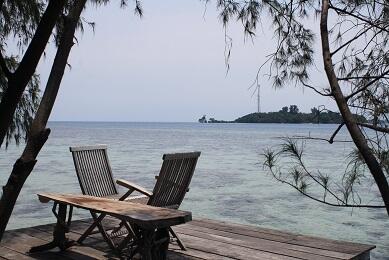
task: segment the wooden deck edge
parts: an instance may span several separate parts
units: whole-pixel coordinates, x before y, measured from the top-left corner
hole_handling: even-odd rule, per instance
[[[181,259],[180,256],[185,256],[185,259],[202,259],[223,260],[237,257],[242,255],[246,255],[252,259],[262,259],[262,255],[267,259],[271,259],[277,255],[281,258],[273,258],[276,259],[291,259],[311,259],[315,255],[317,259],[328,259],[369,260],[371,250],[377,246],[364,244],[303,235],[266,228],[262,228],[258,226],[241,224],[204,218],[196,218],[191,222],[176,227],[176,232],[182,239],[186,240],[189,251],[180,251],[173,245],[169,249],[174,259]],[[7,230],[8,236],[19,242],[23,243],[25,234],[30,237],[31,243],[36,244],[41,241],[50,241],[52,237],[52,233],[55,224],[51,223],[32,227]],[[89,237],[93,240],[89,250],[87,247],[76,247],[68,252],[70,253],[61,256],[64,258],[78,259],[77,255],[83,253],[90,256],[94,256],[98,259],[104,259],[104,242],[99,240],[98,235]],[[83,219],[79,220],[75,220],[68,235],[72,239],[79,236],[83,231],[91,223],[91,219]],[[0,248],[7,248],[25,256],[26,259],[30,259],[24,248],[18,249],[12,244],[0,243]],[[227,254],[214,248],[229,248],[234,251]],[[5,259],[19,259],[14,257],[0,254],[0,260]],[[114,225],[114,221],[107,220],[107,227]],[[241,252],[236,254],[234,250],[238,250]]]
[[[223,221],[205,218],[196,218],[192,220],[194,221],[187,223],[195,225],[203,223],[212,224],[214,229],[218,229],[218,226],[223,225],[241,228],[248,231],[253,231],[275,235],[279,234],[283,235],[283,234],[292,236],[296,238],[303,237],[308,239],[319,240],[324,242],[341,243],[345,245],[356,246],[361,247],[359,254],[363,254],[372,250],[376,248],[376,245],[373,245],[356,242],[353,242],[341,240],[326,238],[316,236],[299,234],[300,233],[294,233],[286,231],[276,230],[278,229],[263,228],[256,225],[248,224],[243,224],[232,222]],[[293,239],[288,242],[293,243]]]

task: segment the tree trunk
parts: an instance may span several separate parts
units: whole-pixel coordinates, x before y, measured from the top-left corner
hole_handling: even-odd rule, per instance
[[[388,214],[389,216],[389,185],[382,169],[367,143],[365,137],[361,131],[353,115],[350,110],[345,97],[343,94],[338,82],[334,69],[331,56],[329,44],[329,36],[327,24],[329,4],[329,0],[322,0],[322,8],[320,26],[322,46],[322,50],[324,66],[329,83],[334,97],[345,124],[351,136],[353,141],[361,154],[375,181],[378,187]]]
[[[73,45],[73,39],[76,27],[81,13],[87,0],[79,0],[74,3],[69,14],[65,19],[65,24],[63,32],[44,93],[37,112],[31,127],[26,146],[21,156],[15,163],[7,183],[3,188],[3,193],[0,202],[0,242],[1,240],[19,194],[26,180],[35,166],[37,156],[48,138],[51,129],[46,129],[46,125],[55,101],[60,85],[71,49]]]
[[[51,0],[48,5],[39,23],[36,31],[16,71],[8,77],[7,87],[0,103],[0,147],[2,145],[10,124],[12,121],[16,108],[25,89],[36,69],[37,65],[50,37],[59,16],[62,12],[66,0]]]

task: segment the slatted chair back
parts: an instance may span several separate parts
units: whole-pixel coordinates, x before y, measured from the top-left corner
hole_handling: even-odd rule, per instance
[[[189,187],[200,153],[201,152],[192,152],[190,153],[185,153],[167,154],[163,155],[163,163],[154,188],[153,194],[149,200],[148,205],[160,207],[165,207],[178,209]]]
[[[72,154],[75,167],[80,186],[83,194],[99,197],[103,197],[117,195],[118,191],[115,184],[108,158],[107,151],[107,145],[98,145],[94,146],[89,146],[69,147]]]

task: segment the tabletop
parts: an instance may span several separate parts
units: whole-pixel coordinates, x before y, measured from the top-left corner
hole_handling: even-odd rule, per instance
[[[44,203],[51,201],[93,211],[107,214],[137,225],[145,229],[160,228],[164,228],[188,222],[192,220],[191,212],[165,208],[155,207],[143,204],[125,201],[121,201],[110,199],[85,195],[53,193],[40,193],[38,196],[40,201]]]

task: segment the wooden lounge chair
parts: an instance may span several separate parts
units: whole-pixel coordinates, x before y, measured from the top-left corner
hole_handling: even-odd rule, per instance
[[[152,206],[178,209],[187,191],[195,169],[200,152],[165,154],[162,156],[163,161],[161,169],[154,187],[153,192],[148,191],[144,188],[140,186],[125,180],[117,180],[116,183],[128,189],[124,195],[120,196],[117,190],[108,158],[106,145],[98,145],[94,146],[90,146],[70,147],[79,183],[83,194],[99,197],[114,198],[121,200],[125,200],[135,191],[147,196],[149,198],[147,204]],[[127,225],[123,222],[109,234],[102,224],[102,219],[106,216],[103,214],[98,215],[91,211],[94,222],[85,232],[78,241],[80,244],[97,227],[99,231],[112,249],[116,248],[112,239],[124,225],[125,230],[136,235],[131,226]],[[169,232],[176,241],[182,250],[187,250],[182,242],[170,227]]]

